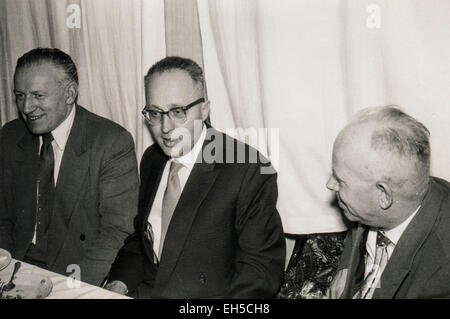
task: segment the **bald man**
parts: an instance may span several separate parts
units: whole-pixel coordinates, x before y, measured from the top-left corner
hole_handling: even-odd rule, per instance
[[[425,126],[395,106],[385,106],[365,109],[357,115],[355,119],[342,130],[334,143],[332,163],[333,171],[327,184],[328,188],[336,193],[338,203],[344,214],[354,224],[352,230],[348,233],[337,273],[328,292],[328,298],[351,298],[358,299],[385,298],[450,298],[450,184],[446,181],[430,176],[430,157],[429,132]]]

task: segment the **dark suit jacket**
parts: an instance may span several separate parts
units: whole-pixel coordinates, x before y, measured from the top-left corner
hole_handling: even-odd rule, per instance
[[[81,281],[99,285],[106,275],[126,237],[132,232],[132,221],[137,212],[138,188],[137,162],[132,137],[126,130],[113,122],[96,115],[77,105],[74,122],[63,155],[56,187],[54,208],[48,231],[48,269],[66,275],[70,264],[78,264],[81,268]],[[23,260],[34,235],[36,191],[36,180],[39,146],[39,138],[30,133],[21,119],[17,119],[6,124],[0,131],[0,247],[9,250],[16,259]]]
[[[215,147],[215,154],[212,160],[195,164],[184,188],[170,223],[159,265],[154,264],[152,260],[152,244],[145,234],[146,224],[165,165],[168,159],[156,143],[147,149],[141,161],[141,183],[139,201],[139,210],[135,225],[135,233],[127,239],[112,268],[109,281],[118,280],[125,282],[132,296],[143,298],[268,298],[274,296],[282,283],[285,257],[285,245],[282,226],[276,207],[277,194],[276,173],[272,168],[272,174],[261,174],[262,163],[236,163],[236,150],[234,156],[232,152],[234,146],[256,155],[257,151],[213,129],[209,129],[203,148],[205,154]],[[227,155],[233,159],[234,163],[223,163]],[[213,142],[209,142],[213,134],[216,138]]]
[[[429,190],[419,210],[405,230],[397,244],[395,249],[380,279],[380,288],[376,288],[373,298],[389,299],[394,298],[450,298],[450,183],[438,178],[431,177]],[[362,278],[362,273],[364,269],[365,240],[368,229],[360,226],[355,226],[347,236],[344,249],[335,279],[340,278],[346,278],[345,285],[341,298],[351,298],[356,292],[358,283]],[[338,287],[340,283],[336,280],[331,284],[331,289]],[[347,271],[347,276],[339,276]]]

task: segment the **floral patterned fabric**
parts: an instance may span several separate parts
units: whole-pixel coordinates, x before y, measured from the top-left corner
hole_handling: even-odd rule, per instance
[[[325,293],[335,274],[343,247],[346,232],[339,233],[298,235],[293,237],[296,241],[294,249],[285,273],[285,280],[276,298],[285,299],[321,299]]]

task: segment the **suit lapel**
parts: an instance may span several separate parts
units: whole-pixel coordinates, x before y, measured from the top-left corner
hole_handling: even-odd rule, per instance
[[[145,209],[144,221],[148,220],[148,219],[156,194],[166,164],[168,160],[164,155],[156,151],[160,150],[155,150],[155,155],[149,161],[152,166],[148,169],[148,173],[144,174],[144,170],[147,171],[147,168],[142,168],[143,177],[141,181],[142,185],[142,193],[140,194],[142,205],[141,209]],[[143,230],[145,230],[145,223],[142,224]]]
[[[148,170],[148,174],[146,166],[141,168],[141,188],[139,197],[140,205],[140,212],[143,208],[144,213],[141,221],[137,224],[140,229],[141,235],[146,233],[147,223],[149,216],[163,172],[168,159],[159,148],[155,148],[153,156],[152,155],[149,161],[151,166]],[[147,240],[143,240],[145,248],[145,252],[149,260],[153,262],[153,242]],[[144,238],[148,237],[145,234]],[[137,215],[140,216],[141,212]]]
[[[21,220],[20,224],[25,226],[22,234],[31,236],[27,240],[31,241],[33,236],[36,219],[36,186],[38,166],[39,138],[40,137],[30,134],[26,128],[26,131],[18,143],[17,154],[14,155],[14,159],[16,163],[15,174],[13,183],[15,191],[15,200],[17,205],[21,207],[21,214],[16,217]],[[25,196],[22,194],[28,194]]]
[[[344,261],[344,267],[347,267],[347,276],[346,276],[344,289],[339,299],[347,299],[352,298],[354,293],[356,284],[357,276],[357,272],[364,258],[363,248],[365,244],[364,238],[366,237],[368,229],[364,226],[356,222],[352,230],[351,237],[351,248],[349,252],[342,256],[342,260]]]
[[[51,225],[49,229],[49,261],[51,266],[64,242],[64,238],[67,233],[67,228],[77,202],[79,202],[79,194],[83,187],[87,173],[89,169],[89,156],[86,131],[87,131],[87,122],[86,113],[81,107],[77,106],[74,122],[64,151],[59,171],[55,194],[55,203],[51,219]]]
[[[39,136],[30,134],[27,130],[17,144],[19,148],[22,152],[15,156],[15,161],[22,163],[27,163],[25,164],[34,163],[30,166],[39,166],[36,164],[37,160],[39,151]]]
[[[215,162],[211,163],[207,163],[197,160],[187,181],[176,207],[167,232],[161,257],[160,266],[157,275],[153,295],[160,295],[163,291],[165,284],[170,277],[174,269],[191,229],[192,224],[196,216],[198,209],[212,187],[219,172],[215,167]],[[203,148],[209,143],[206,139]],[[202,151],[198,156],[202,156]]]
[[[432,230],[440,212],[439,209],[442,200],[442,196],[434,180],[430,177],[430,187],[425,199],[421,207],[404,232],[399,240],[387,265],[380,279],[380,288],[375,290],[373,298],[388,299],[394,298],[400,286],[412,267],[413,262],[416,254],[423,244],[429,234]]]

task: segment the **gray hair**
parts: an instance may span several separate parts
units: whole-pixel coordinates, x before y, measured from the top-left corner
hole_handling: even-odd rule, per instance
[[[378,126],[371,135],[371,146],[374,150],[381,151],[386,151],[390,153],[416,160],[417,163],[429,173],[430,165],[430,146],[429,139],[430,133],[428,129],[421,123],[401,110],[397,105],[387,105],[389,106],[372,107],[364,109],[358,113],[352,123],[374,122]]]
[[[78,78],[77,69],[73,61],[70,56],[66,53],[56,48],[36,48],[30,51],[29,51],[19,58],[17,62],[15,73],[16,74],[18,70],[28,67],[39,65],[42,63],[49,63],[59,68],[63,71],[65,75],[67,80],[74,81],[78,85],[79,83]]]

